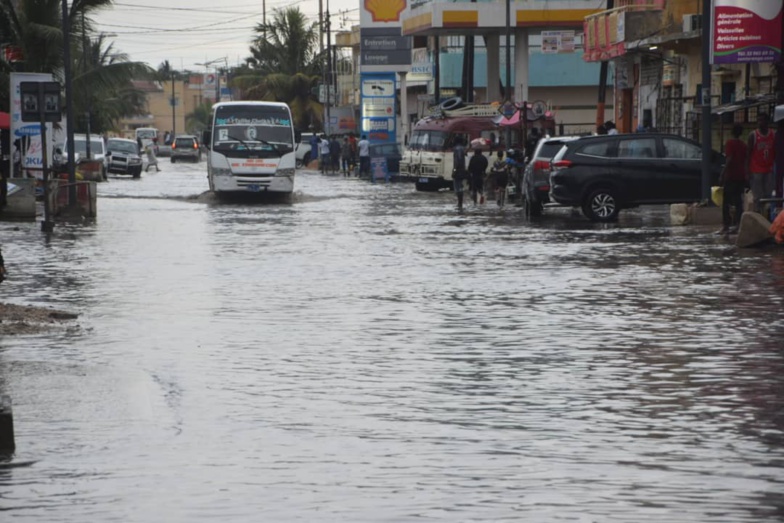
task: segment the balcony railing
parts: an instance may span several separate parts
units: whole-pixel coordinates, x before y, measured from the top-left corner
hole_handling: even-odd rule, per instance
[[[584,22],[585,40],[585,52],[584,57],[586,61],[593,61],[606,60],[620,56],[625,53],[625,42],[643,39],[661,30],[663,19],[664,0],[619,0],[619,6],[586,17]]]

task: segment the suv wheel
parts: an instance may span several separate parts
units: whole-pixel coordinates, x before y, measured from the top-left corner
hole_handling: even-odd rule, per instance
[[[301,169],[303,166],[305,161],[297,159],[295,162],[295,166],[297,169]]]
[[[604,188],[592,191],[584,201],[582,206],[582,210],[585,216],[593,221],[604,222],[614,221],[618,217],[619,209],[618,202],[613,190]]]
[[[538,200],[535,196],[526,191],[523,203],[524,210],[527,217],[541,217],[543,212],[543,206],[542,202]]]

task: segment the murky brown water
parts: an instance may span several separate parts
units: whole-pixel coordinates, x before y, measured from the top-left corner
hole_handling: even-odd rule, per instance
[[[207,188],[202,166],[162,163],[165,171],[136,180],[115,178],[101,186],[98,223],[81,227],[59,227],[49,243],[34,224],[0,224],[0,238],[13,278],[0,287],[2,301],[46,305],[80,312],[81,331],[0,340],[0,391],[13,397],[18,447],[14,462],[35,461],[32,466],[0,470],[0,506],[3,521],[395,521],[784,521],[784,250],[738,254],[708,229],[670,228],[665,209],[627,211],[617,225],[594,225],[562,209],[538,223],[527,224],[513,208],[500,212],[492,206],[456,215],[451,194],[416,194],[410,185],[385,186],[303,172],[293,205],[206,204],[194,198]]]

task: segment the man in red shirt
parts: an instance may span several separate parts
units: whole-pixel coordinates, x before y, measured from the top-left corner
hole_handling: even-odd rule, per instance
[[[775,141],[775,150],[780,152],[776,155],[775,162],[776,184],[776,195],[779,199],[784,197],[784,118],[778,119]]]
[[[732,137],[726,142],[724,151],[726,157],[726,161],[720,177],[720,182],[723,187],[723,198],[722,209],[723,227],[719,232],[723,234],[729,233],[731,226],[738,227],[743,210],[743,195],[747,179],[746,172],[748,149],[746,144],[740,137],[744,131],[741,124],[734,124],[732,131]],[[734,218],[731,217],[730,206],[735,208]]]
[[[775,132],[769,129],[769,116],[761,111],[758,115],[758,129],[751,133],[748,140],[748,169],[750,184],[753,196],[755,211],[761,214],[763,205],[758,201],[762,198],[770,198],[773,192],[775,183],[773,171],[775,159]]]

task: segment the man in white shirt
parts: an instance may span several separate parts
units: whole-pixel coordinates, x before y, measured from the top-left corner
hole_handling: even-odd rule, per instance
[[[366,135],[362,135],[361,139],[358,143],[359,163],[359,175],[360,179],[364,174],[370,174],[370,167],[369,144]]]
[[[326,138],[326,136],[322,134],[319,144],[319,156],[321,164],[321,170],[322,174],[327,174],[331,159],[330,152],[329,142]]]

